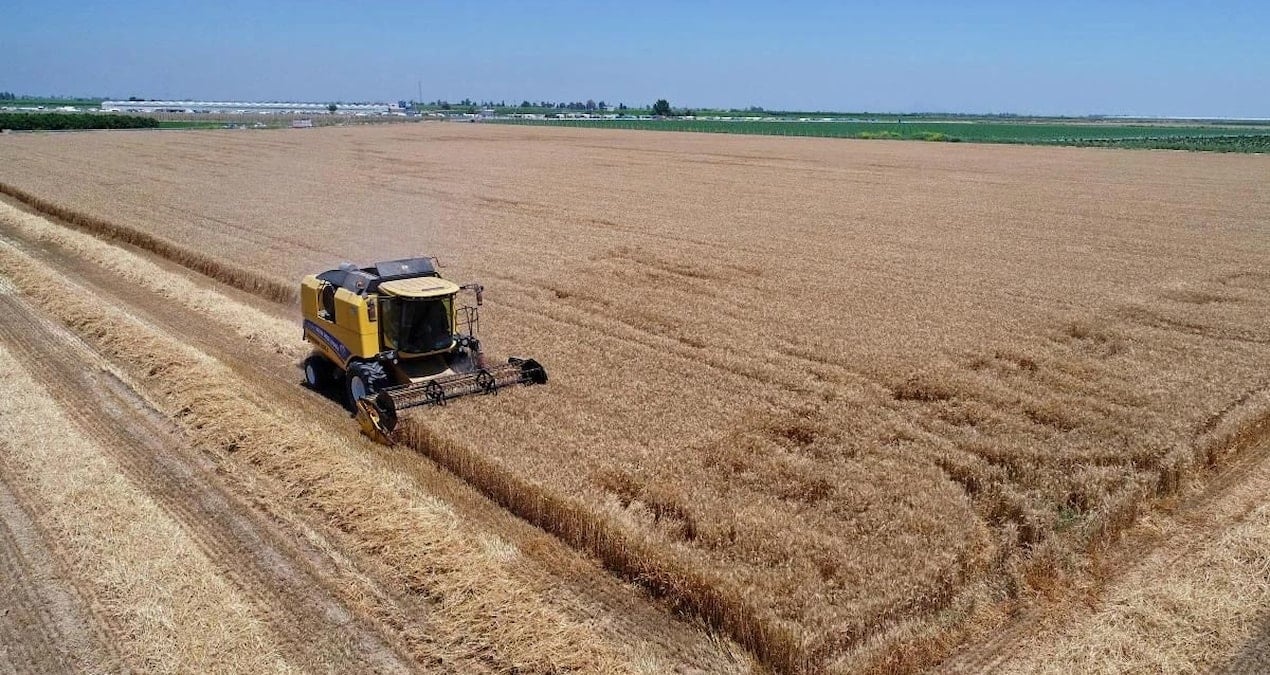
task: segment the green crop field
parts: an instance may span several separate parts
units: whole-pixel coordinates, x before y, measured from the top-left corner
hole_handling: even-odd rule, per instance
[[[210,120],[163,119],[162,119],[158,121],[158,127],[164,129],[220,129],[225,128],[231,123],[221,120],[214,119]]]
[[[1107,123],[996,121],[797,121],[772,119],[751,121],[665,119],[661,120],[606,120],[498,119],[499,123],[645,130],[873,139],[894,139],[957,142],[1004,143],[1195,150],[1231,152],[1264,152],[1270,149],[1270,125]]]

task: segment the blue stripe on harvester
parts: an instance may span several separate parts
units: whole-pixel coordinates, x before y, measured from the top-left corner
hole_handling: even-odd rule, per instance
[[[350,350],[342,343],[323,328],[309,319],[305,319],[304,324],[304,328],[316,335],[339,355],[344,360],[348,360],[351,354]]]

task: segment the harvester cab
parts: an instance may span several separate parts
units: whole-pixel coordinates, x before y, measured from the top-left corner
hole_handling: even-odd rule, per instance
[[[345,402],[354,411],[365,434],[383,443],[392,444],[400,410],[422,405],[444,405],[451,399],[478,393],[495,394],[501,388],[519,384],[545,384],[547,371],[533,359],[509,358],[505,364],[487,364],[477,332],[484,288],[478,284],[458,285],[441,277],[434,258],[415,258],[382,262],[363,268],[345,262],[335,269],[305,277],[300,284],[304,338],[314,346],[314,352],[303,362],[305,384],[317,390],[337,382],[342,383]],[[460,293],[471,293],[476,304],[459,304]]]

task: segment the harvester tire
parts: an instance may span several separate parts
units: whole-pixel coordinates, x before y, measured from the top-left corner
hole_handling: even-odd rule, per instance
[[[356,410],[356,403],[360,398],[372,397],[388,382],[387,374],[382,364],[370,362],[357,362],[349,365],[345,375],[346,397],[350,410]]]
[[[333,379],[333,365],[324,357],[314,354],[305,359],[303,363],[303,369],[305,384],[312,390],[320,390],[327,386]]]

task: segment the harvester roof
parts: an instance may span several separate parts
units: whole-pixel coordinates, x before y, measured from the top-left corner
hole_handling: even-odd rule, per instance
[[[460,290],[459,286],[447,280],[433,276],[431,277],[417,277],[381,282],[378,287],[381,291],[395,296],[419,298],[436,297],[456,294]]]
[[[345,288],[359,294],[374,292],[385,282],[423,278],[455,285],[440,279],[432,258],[422,257],[379,262],[372,266],[359,268],[350,263],[342,263],[339,268],[320,273],[317,278],[339,287]],[[429,295],[440,295],[445,294],[437,290]],[[411,295],[411,293],[401,293],[389,291],[397,295]]]

